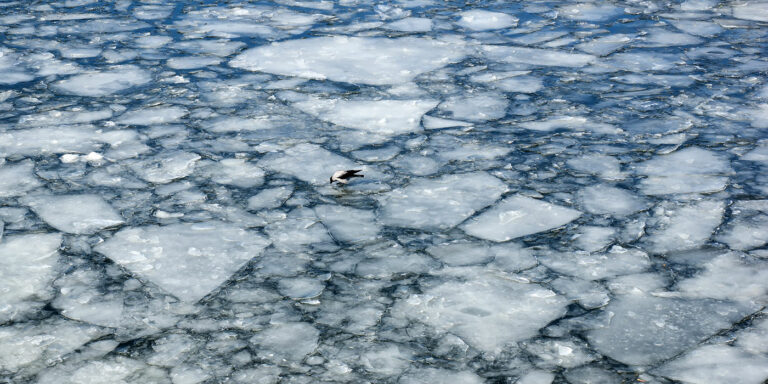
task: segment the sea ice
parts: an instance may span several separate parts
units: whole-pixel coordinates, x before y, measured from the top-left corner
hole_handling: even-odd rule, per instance
[[[590,174],[594,174],[604,179],[611,180],[620,180],[625,178],[625,174],[621,173],[621,163],[615,157],[601,154],[589,154],[579,157],[575,157],[567,160],[566,164],[571,168],[577,171]]]
[[[230,185],[242,188],[250,188],[263,184],[265,172],[253,163],[246,161],[246,159],[232,158],[228,159],[223,159],[209,166],[206,170],[209,174],[211,179],[216,183]]]
[[[578,344],[568,340],[554,339],[543,339],[535,341],[523,343],[523,348],[531,354],[537,357],[536,365],[539,367],[545,367],[549,368],[556,367],[571,368],[580,366],[595,360],[596,358],[595,354],[589,352],[583,342]]]
[[[327,79],[344,82],[380,85],[404,83],[423,73],[431,71],[462,59],[465,54],[463,46],[434,40],[410,37],[394,39],[331,36],[285,41],[250,49],[237,56],[229,64],[234,67],[283,75],[317,79]]]
[[[420,123],[422,115],[437,106],[438,102],[434,100],[349,100],[327,99],[310,99],[305,101],[294,103],[293,106],[304,112],[337,125],[382,135],[396,135],[420,130]]]
[[[348,159],[333,153],[315,144],[300,144],[284,150],[281,154],[276,153],[266,156],[258,163],[259,166],[273,171],[291,175],[305,182],[315,185],[326,185],[329,181],[330,177],[335,170],[350,169],[355,169],[358,167],[355,163]]]
[[[570,300],[577,301],[583,307],[587,309],[592,309],[601,307],[606,305],[610,300],[607,290],[597,283],[580,279],[564,277],[560,277],[550,282],[551,287],[556,291],[562,294]]]
[[[149,182],[157,184],[165,184],[177,179],[183,178],[191,174],[194,170],[197,161],[201,159],[198,154],[180,151],[168,151],[158,155],[133,162],[129,164],[130,168],[141,178]]]
[[[466,11],[460,13],[461,18],[455,23],[463,28],[475,31],[509,28],[517,25],[518,19],[514,16],[504,13],[487,11],[485,10],[476,9],[472,10]]]
[[[203,68],[210,67],[218,65],[221,61],[221,59],[216,57],[194,56],[190,56],[188,57],[175,57],[168,59],[167,64],[168,67],[179,70],[187,70],[199,68]]]
[[[257,350],[260,357],[276,362],[300,362],[304,357],[313,352],[318,347],[318,343],[320,332],[311,325],[307,323],[299,322],[289,322],[272,324],[264,330],[257,333],[249,341],[259,347]]]
[[[0,198],[5,198],[24,195],[30,191],[43,185],[34,173],[34,162],[26,160],[15,164],[5,163],[0,163]]]
[[[690,278],[680,281],[677,285],[677,289],[687,297],[704,298],[710,298],[724,300],[754,301],[763,304],[768,303],[768,263],[762,260],[741,255],[736,252],[730,252],[703,263],[704,271]]]
[[[96,97],[109,95],[135,86],[143,85],[151,81],[152,77],[151,74],[140,68],[133,66],[124,66],[101,72],[88,73],[76,75],[60,81],[54,84],[54,88],[64,93],[82,96],[87,96]]]
[[[520,123],[520,127],[531,130],[548,132],[558,129],[568,129],[578,131],[590,131],[601,134],[617,134],[623,132],[623,130],[610,124],[591,121],[590,119],[580,116],[557,116],[538,121],[531,121]]]
[[[606,21],[622,15],[624,13],[622,8],[610,4],[578,3],[579,4],[566,5],[558,7],[558,13],[567,18],[575,20],[597,22]]]
[[[713,383],[728,383],[757,384],[764,383],[768,376],[768,358],[762,355],[749,353],[736,346],[722,345],[705,345],[693,350],[653,371],[652,373],[683,382],[696,384]]]
[[[552,204],[543,201],[520,195],[516,195],[504,199],[489,210],[477,217],[462,225],[462,229],[470,235],[484,239],[501,242],[563,226],[579,217],[582,212]]]
[[[294,189],[290,186],[282,186],[273,188],[261,190],[258,194],[251,196],[248,200],[248,210],[257,211],[257,210],[275,208],[281,206],[293,193]]]
[[[613,242],[616,234],[616,229],[608,227],[590,226],[581,226],[578,234],[573,236],[577,247],[588,252],[595,252],[604,249]]]
[[[596,61],[596,57],[592,55],[575,53],[569,53],[564,51],[534,48],[507,46],[485,45],[480,48],[481,53],[490,60],[508,63],[516,63],[527,64],[535,66],[579,67],[583,67]]]
[[[466,219],[476,211],[489,205],[498,199],[507,188],[500,180],[484,172],[474,172],[474,173],[446,175],[436,179],[417,179],[407,186],[390,192],[380,200],[381,209],[380,214],[380,219],[385,225],[424,229],[445,229],[453,227]]]
[[[0,300],[3,304],[0,308],[0,322],[5,322],[25,316],[29,311],[42,306],[38,301],[50,298],[52,292],[48,292],[51,282],[56,276],[55,268],[59,257],[58,251],[62,237],[60,233],[45,234],[8,235],[1,238],[0,245]]]
[[[410,370],[400,377],[398,384],[445,383],[480,384],[486,381],[483,378],[470,371],[457,371],[435,368],[421,368]]]
[[[548,251],[538,256],[539,261],[549,268],[561,273],[578,277],[585,280],[600,280],[620,275],[637,273],[642,272],[649,268],[651,264],[648,255],[640,250],[615,246],[606,252],[598,253],[591,253],[579,251],[563,253]]]
[[[726,329],[753,311],[752,307],[744,305],[705,299],[689,299],[663,298],[641,295],[627,295],[614,298],[604,311],[614,314],[608,326],[590,331],[587,336],[589,343],[602,354],[629,365],[651,365],[670,358],[690,348],[722,329]]]
[[[372,279],[376,278],[381,279],[388,279],[403,274],[413,274],[426,273],[439,267],[439,264],[429,257],[420,253],[408,252],[403,247],[396,243],[388,242],[384,242],[364,248],[358,256],[364,258],[356,264],[352,266],[356,274],[365,278]],[[343,266],[346,262],[346,260],[338,265]]]
[[[129,111],[125,113],[117,119],[118,123],[126,125],[147,125],[164,124],[176,122],[189,113],[185,108],[176,106],[160,106],[158,107],[152,107]]]
[[[327,230],[313,210],[308,208],[297,208],[289,212],[285,220],[271,223],[265,227],[265,231],[269,236],[275,247],[280,250],[291,251],[296,251],[303,250],[305,246],[310,246],[314,244],[332,243],[333,241]]]
[[[743,218],[738,218],[729,224],[715,239],[726,244],[732,249],[737,250],[748,250],[764,246],[768,241],[768,215],[764,214],[757,214],[752,216]]]
[[[269,241],[257,234],[232,225],[218,222],[206,223],[183,223],[164,226],[151,226],[127,228],[121,230],[105,242],[96,246],[95,250],[103,254],[137,275],[154,283],[185,302],[196,302],[216,288],[251,259],[261,254],[262,250],[269,245]]]
[[[87,195],[36,195],[24,197],[21,201],[27,205],[48,224],[55,228],[64,232],[78,234],[92,234],[102,229],[116,226],[124,223],[123,217],[99,195]]]
[[[658,195],[680,193],[709,193],[719,191],[724,189],[728,180],[727,176],[732,170],[727,160],[711,151],[695,147],[690,147],[679,150],[667,155],[658,156],[637,165],[636,173],[648,176],[642,182],[642,188],[645,193],[651,195]]]
[[[428,18],[422,18],[408,17],[388,24],[384,26],[387,29],[404,32],[428,32],[432,30],[433,26],[433,21]]]
[[[450,113],[453,119],[462,120],[473,122],[481,122],[500,119],[506,115],[509,102],[503,94],[489,93],[480,93],[468,97],[464,96],[452,97],[441,103],[438,109]]]
[[[620,49],[632,41],[636,36],[624,34],[611,34],[606,36],[598,37],[589,41],[576,45],[578,49],[591,54],[599,56],[604,56],[614,52]]]
[[[595,214],[610,214],[616,216],[625,216],[641,210],[647,209],[649,205],[645,199],[621,188],[617,188],[602,184],[598,184],[584,188],[578,194],[578,198],[583,208],[588,212]]]
[[[455,334],[473,347],[487,353],[498,353],[514,343],[534,336],[541,327],[564,314],[567,303],[565,299],[535,284],[524,284],[488,275],[473,276],[469,282],[446,281],[427,289],[421,294],[415,294],[397,301],[391,311],[393,317],[404,318],[426,324],[439,334],[448,333]]]
[[[739,2],[732,5],[732,13],[734,17],[742,19],[766,22],[768,19],[768,4],[761,2]]]
[[[84,325],[78,322],[66,320],[57,317],[53,317],[36,323],[33,327],[26,324],[17,324],[0,327],[0,370],[14,372],[22,368],[33,364],[38,365],[36,371],[72,352],[88,342],[101,336],[105,333],[102,328]]]
[[[377,239],[381,227],[374,221],[375,215],[372,211],[359,209],[338,205],[320,205],[313,208],[316,214],[328,228],[333,237],[338,240],[348,242],[368,242]]]
[[[663,253],[686,250],[696,248],[705,244],[711,236],[714,230],[720,225],[724,211],[724,203],[717,201],[704,200],[699,202],[677,208],[658,210],[654,217],[659,224],[657,228],[650,231],[650,236],[647,241],[651,244],[649,249],[657,253]]]

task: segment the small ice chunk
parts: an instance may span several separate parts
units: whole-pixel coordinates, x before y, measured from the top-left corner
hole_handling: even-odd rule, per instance
[[[536,66],[580,67],[583,67],[596,61],[597,57],[587,54],[571,53],[564,51],[522,47],[491,45],[485,45],[480,48],[482,54],[490,60],[508,63],[518,63]]]
[[[543,80],[541,78],[530,76],[516,76],[507,78],[490,83],[495,88],[507,92],[525,93],[528,94],[535,93],[544,88]]]
[[[615,295],[637,294],[650,293],[664,288],[670,283],[666,277],[656,273],[652,273],[643,273],[620,276],[610,279],[607,286]]]
[[[749,114],[751,118],[751,126],[758,128],[768,128],[768,104],[761,104],[756,108],[751,110]]]
[[[768,241],[768,215],[764,214],[758,214],[753,216],[744,218],[738,218],[727,227],[716,239],[721,242],[726,243],[731,249],[738,250],[748,250],[764,246]]]
[[[288,251],[296,251],[301,250],[306,246],[323,243],[332,243],[332,238],[313,210],[308,208],[296,208],[288,214],[285,220],[272,223],[265,227],[265,231],[270,237],[275,248]]]
[[[81,74],[54,83],[53,88],[67,94],[96,97],[109,95],[135,86],[143,85],[150,82],[152,78],[150,74],[144,70],[134,66],[119,66],[107,71]]]
[[[427,32],[431,31],[433,27],[433,23],[431,19],[427,18],[422,18],[409,17],[392,22],[384,26],[386,29],[404,32]]]
[[[425,129],[440,129],[444,128],[467,127],[472,126],[472,123],[455,120],[447,119],[424,115],[422,121],[422,123]]]
[[[509,101],[503,94],[491,93],[481,93],[470,96],[464,96],[452,97],[440,104],[439,109],[450,113],[452,118],[462,120],[473,122],[482,122],[492,120],[496,120],[506,116],[509,105]]]
[[[647,31],[647,35],[643,36],[642,39],[646,45],[653,47],[659,47],[676,46],[700,44],[703,40],[697,37],[684,33],[680,33],[669,31],[659,28],[653,28]]]
[[[188,57],[175,57],[168,59],[167,63],[166,63],[168,67],[178,70],[188,70],[192,69],[209,67],[218,65],[221,61],[221,59],[217,57],[195,56],[190,56]]]
[[[151,183],[162,184],[168,183],[174,180],[183,178],[191,174],[194,170],[196,162],[202,158],[198,154],[179,151],[171,151],[138,161],[130,163],[129,166],[139,177]]]
[[[625,216],[648,208],[649,204],[645,199],[634,194],[624,189],[612,187],[606,185],[600,184],[583,188],[578,194],[578,198],[585,210],[594,214],[610,214],[616,216]]]
[[[152,347],[153,353],[147,358],[147,363],[153,365],[167,367],[171,367],[179,365],[187,358],[189,353],[195,351],[197,346],[197,342],[192,336],[184,334],[170,334],[154,341]]]
[[[327,227],[335,239],[347,242],[368,242],[376,239],[380,230],[380,226],[374,221],[375,215],[372,210],[364,210],[338,205],[321,205],[315,207],[314,211]]]
[[[425,289],[422,294],[415,294],[397,301],[391,311],[392,316],[422,323],[430,327],[439,334],[453,333],[475,348],[488,353],[498,353],[508,346],[536,335],[539,330],[551,321],[564,315],[567,301],[553,292],[534,284],[524,284],[488,275],[473,276],[468,282],[446,281]]]
[[[96,121],[107,119],[111,117],[113,113],[111,109],[100,109],[102,110],[84,111],[67,111],[57,110],[31,115],[24,115],[19,118],[19,126],[38,127],[52,125],[66,125],[90,123]]]
[[[124,113],[117,121],[118,123],[126,125],[149,125],[164,124],[176,122],[189,113],[185,108],[177,106],[165,106],[163,107],[152,107],[135,110]]]
[[[51,297],[48,291],[51,282],[56,275],[55,269],[58,259],[58,251],[62,237],[58,232],[53,234],[41,234],[11,235],[2,237],[0,244],[0,300],[3,304],[0,308],[0,322],[4,323],[43,305],[34,302]],[[4,365],[2,361],[3,357],[0,356],[0,366]]]
[[[356,169],[357,165],[350,160],[346,158],[333,153],[315,144],[300,144],[287,149],[281,154],[275,154],[271,156],[265,156],[258,164],[264,168],[294,176],[302,181],[316,185],[324,185],[328,183],[331,175],[335,170],[352,169]]]
[[[604,306],[610,301],[607,290],[597,283],[580,279],[564,277],[559,277],[550,283],[554,290],[564,295],[570,300],[577,301],[583,307],[587,309],[592,309]]]
[[[365,278],[372,278],[385,279],[404,274],[415,274],[426,273],[439,267],[439,264],[426,255],[406,251],[399,244],[392,242],[385,242],[367,247],[360,254],[365,258],[356,264],[354,271],[356,274]]]
[[[657,229],[653,230],[648,240],[650,244],[650,249],[658,253],[663,253],[686,250],[700,247],[706,243],[716,228],[720,225],[724,211],[724,202],[704,200],[700,202],[681,207],[674,210],[661,212],[661,216],[655,217],[660,224]]]
[[[27,205],[48,224],[55,228],[64,232],[78,234],[92,234],[102,229],[116,226],[124,223],[123,217],[101,197],[97,195],[35,195],[23,198],[22,202]]]
[[[705,298],[711,298],[723,300],[755,301],[763,304],[768,303],[768,262],[761,260],[755,260],[748,257],[743,257],[734,251],[719,256],[703,264],[706,270],[696,276],[680,281],[676,287],[688,297]]]
[[[469,371],[455,371],[446,369],[430,368],[409,369],[398,381],[399,384],[448,383],[477,384],[483,384],[485,380],[473,372]]]
[[[485,207],[497,200],[506,189],[506,185],[496,178],[484,172],[446,175],[436,179],[417,179],[408,186],[392,191],[380,200],[381,209],[380,214],[380,220],[386,225],[403,227],[427,229],[445,229],[453,227],[463,221],[470,216],[477,210]]]
[[[558,129],[567,129],[579,131],[589,131],[602,134],[617,134],[623,132],[622,129],[610,124],[595,122],[583,116],[554,116],[545,120],[524,122],[519,124],[520,127],[531,130],[548,132]]]
[[[734,17],[741,19],[757,21],[768,22],[768,3],[760,2],[737,2],[732,7],[732,13]]]
[[[384,135],[396,135],[420,130],[421,116],[438,105],[438,101],[432,100],[349,100],[327,99],[310,99],[292,104],[297,108],[320,119],[345,127],[357,129],[372,133]]]
[[[94,249],[132,272],[154,283],[185,302],[196,302],[216,288],[251,259],[260,255],[270,242],[256,233],[228,224],[216,222],[186,224],[185,223],[162,226],[153,226],[126,228],[118,232],[111,238]]]
[[[672,361],[651,372],[680,382],[691,383],[729,383],[760,384],[765,382],[768,378],[768,359],[764,356],[747,352],[740,348],[726,345],[704,345]],[[765,17],[768,21],[768,10]]]
[[[231,158],[220,160],[208,169],[211,179],[215,182],[221,184],[231,185],[242,188],[250,188],[263,184],[265,172],[259,167],[252,163],[246,161],[246,159]]]
[[[0,370],[7,372],[17,372],[22,368],[38,361],[42,367],[53,361],[57,361],[66,355],[76,350],[90,341],[104,335],[104,331],[98,327],[84,325],[78,322],[65,320],[57,317],[53,317],[34,324],[22,323],[0,327]]]
[[[672,22],[675,27],[687,33],[704,37],[711,37],[721,33],[725,29],[717,23],[710,21],[688,20],[676,20]]]
[[[325,286],[323,282],[315,278],[301,277],[282,279],[278,282],[278,291],[283,295],[292,299],[297,300],[309,299],[319,296],[325,288]]]
[[[551,368],[556,367],[571,368],[583,365],[595,360],[597,356],[589,351],[584,343],[578,344],[568,340],[554,339],[544,339],[522,344],[523,348],[531,354],[537,357],[536,366],[543,368]]]
[[[622,48],[634,39],[634,35],[620,34],[610,34],[610,35],[599,37],[589,41],[576,45],[576,48],[582,51],[599,56],[604,56],[614,52]]]
[[[30,191],[43,185],[34,174],[34,161],[26,160],[15,164],[5,163],[0,165],[0,198],[5,198],[24,195]]]
[[[317,79],[326,79],[344,82],[380,85],[406,83],[422,73],[428,72],[460,60],[465,56],[465,48],[461,45],[423,38],[407,37],[395,39],[334,36],[283,41],[247,50],[236,57],[229,64],[234,67],[283,75]]]
[[[283,323],[271,324],[268,328],[254,335],[249,341],[253,344],[258,345],[258,352],[260,357],[276,362],[288,361],[291,362],[300,362],[303,358],[317,349],[320,332],[308,323],[298,322]]]
[[[601,253],[590,253],[578,251],[565,253],[553,252],[546,252],[539,256],[539,261],[549,268],[561,273],[571,275],[586,280],[600,280],[621,275],[643,272],[651,266],[650,259],[646,253],[638,249],[629,249],[614,245],[609,251]]]
[[[455,242],[431,246],[426,249],[428,253],[449,265],[456,266],[461,266],[477,264],[484,264],[493,260],[494,255],[490,248],[481,244],[468,242]]]
[[[576,246],[579,248],[588,252],[593,252],[601,250],[605,248],[613,242],[616,234],[615,228],[592,226],[585,226],[580,228],[579,234],[573,236],[576,240]]]
[[[582,212],[552,204],[543,201],[520,195],[517,195],[504,199],[489,210],[461,226],[464,231],[473,236],[498,242],[508,241],[515,238],[553,229],[564,225],[574,220],[580,216]]]
[[[279,207],[292,195],[294,190],[292,186],[283,186],[279,187],[273,188],[263,190],[248,199],[248,210],[254,211]]]
[[[637,165],[636,172],[649,177],[643,181],[642,188],[646,194],[654,195],[678,193],[704,193],[720,191],[724,189],[728,179],[724,175],[729,174],[732,170],[727,160],[713,152],[695,146],[679,150],[667,155],[658,156]]]
[[[585,173],[597,175],[604,179],[611,180],[622,180],[625,176],[621,171],[621,163],[615,157],[601,154],[590,154],[567,160],[567,165],[574,170]]]
[[[751,161],[764,163],[768,163],[768,145],[761,145],[756,147],[752,150],[748,152],[741,157],[741,160]]]
[[[613,314],[610,324],[605,327],[590,331],[587,336],[591,346],[604,355],[629,365],[651,365],[670,358],[694,346],[722,329],[730,328],[732,324],[752,312],[754,308],[740,304],[711,300],[663,298],[641,295],[627,295],[614,298],[604,311]]]
[[[57,153],[86,152],[98,149],[98,142],[103,140],[92,126],[55,126],[53,127],[44,127],[7,131],[0,134],[0,152],[7,156],[14,154],[30,156],[38,156],[42,154]]]
[[[360,362],[366,371],[381,375],[394,376],[401,374],[410,364],[413,359],[413,352],[397,345],[385,345],[375,347],[365,352],[360,358]]]
[[[623,14],[624,10],[621,8],[611,4],[595,3],[579,3],[561,6],[557,8],[558,14],[570,19],[583,21],[602,22],[615,18]]]
[[[472,9],[474,10],[465,11],[460,13],[461,18],[455,23],[460,26],[460,27],[474,31],[490,30],[507,28],[516,26],[518,21],[517,17],[504,13],[494,12],[478,9]]]
[[[538,370],[535,370],[528,372],[519,378],[515,383],[518,384],[550,384],[554,381],[555,377],[554,373]]]

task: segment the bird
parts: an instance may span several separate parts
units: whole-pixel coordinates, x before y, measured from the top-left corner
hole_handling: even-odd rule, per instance
[[[330,184],[336,181],[342,184],[347,184],[351,178],[358,177],[364,177],[364,175],[358,173],[363,170],[340,170],[342,171],[337,171],[333,173],[333,174],[330,178]]]

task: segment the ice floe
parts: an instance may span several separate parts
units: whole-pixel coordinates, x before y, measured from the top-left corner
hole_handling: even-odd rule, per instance
[[[564,225],[574,220],[580,216],[581,212],[521,195],[517,195],[503,199],[489,210],[461,226],[464,231],[473,236],[498,242],[507,241],[519,237],[550,230]]]
[[[151,74],[144,70],[134,66],[125,66],[121,67],[117,67],[107,71],[88,73],[76,75],[60,81],[54,84],[54,88],[64,93],[75,95],[95,97],[110,95],[132,87],[147,84],[152,80]]]
[[[231,66],[250,70],[317,79],[328,79],[336,81],[380,85],[404,83],[423,73],[431,71],[460,60],[465,54],[464,46],[433,40],[409,37],[394,39],[347,37],[336,36],[287,41],[250,49],[241,54],[230,62]]]
[[[159,286],[180,299],[189,302],[196,302],[220,285],[252,258],[257,257],[269,243],[264,237],[250,231],[228,224],[213,222],[206,223],[180,224],[126,228],[118,232],[104,243],[99,245],[95,249],[137,275]],[[188,284],[191,279],[196,284]]]
[[[534,284],[523,284],[488,276],[477,276],[477,278],[467,282],[447,281],[430,288],[422,294],[415,294],[398,301],[392,309],[392,316],[405,318],[423,323],[431,327],[438,333],[452,333],[460,337],[473,347],[488,353],[499,353],[514,343],[531,337],[542,327],[565,312],[566,300],[549,290]]]
[[[101,197],[97,195],[33,195],[22,198],[22,202],[27,205],[48,224],[60,231],[77,234],[89,234],[94,233],[102,229],[117,226],[124,223],[123,217]]]
[[[425,229],[443,229],[450,228],[462,222],[476,211],[489,205],[496,201],[506,189],[505,185],[498,179],[483,172],[448,175],[435,179],[417,179],[406,187],[392,191],[381,199],[381,220],[385,225]]]

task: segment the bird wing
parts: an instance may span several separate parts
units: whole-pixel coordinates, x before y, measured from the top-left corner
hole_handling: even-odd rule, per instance
[[[349,170],[345,171],[345,176],[349,175],[353,175],[358,173],[362,171],[363,170]]]

